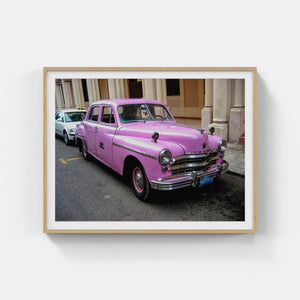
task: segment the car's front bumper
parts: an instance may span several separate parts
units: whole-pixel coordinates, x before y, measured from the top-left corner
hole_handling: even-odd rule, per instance
[[[166,177],[160,178],[156,180],[152,180],[150,183],[152,188],[158,190],[167,191],[193,186],[191,187],[195,187],[199,186],[200,182],[200,178],[206,176],[211,175],[215,178],[227,172],[229,164],[223,159],[222,163],[216,164],[206,171],[194,171],[186,173],[173,175]]]
[[[75,141],[75,133],[69,133],[69,140],[74,141]]]

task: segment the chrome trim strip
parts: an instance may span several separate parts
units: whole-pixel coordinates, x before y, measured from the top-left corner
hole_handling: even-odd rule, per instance
[[[166,180],[170,180],[182,177],[191,176],[193,172],[196,172],[199,179],[199,176],[208,175],[209,175],[209,171],[208,173],[207,170],[199,170],[197,171],[190,171],[179,173],[158,179],[158,181],[160,181],[162,182]],[[220,167],[218,168],[222,167],[223,169],[225,166],[223,167],[222,164],[226,163],[227,165],[227,162],[223,161],[222,163],[210,165],[208,169],[208,170],[213,168]]]
[[[219,157],[212,157],[200,163],[187,163],[179,165],[172,166],[167,170],[173,171],[183,169],[190,168],[205,167],[209,165],[212,161],[220,159]]]
[[[151,181],[151,187],[154,189],[164,191],[168,191],[191,186],[195,187],[198,186],[200,178],[204,176],[211,175],[215,176],[213,177],[218,177],[226,172],[228,169],[229,164],[224,160],[221,164],[217,164],[212,166],[210,169],[217,167],[216,169],[208,172],[199,171],[201,172],[195,172],[195,171],[182,174],[178,174],[169,176],[155,180]]]
[[[209,155],[217,154],[219,153],[216,149],[212,149],[206,152],[197,154],[193,153],[189,153],[187,154],[181,155],[174,157],[175,161],[177,161],[187,159],[196,159],[209,157]]]
[[[137,150],[133,148],[126,146],[123,145],[115,142],[113,142],[113,146],[114,145],[124,148],[128,150],[130,150],[139,154],[155,159],[157,159],[157,156],[153,155],[150,154],[139,150]]]
[[[191,186],[192,184],[192,180],[190,180],[188,181],[179,183],[173,184],[175,183],[169,184],[165,184],[157,183],[152,181],[151,184],[151,188],[162,191],[168,191],[182,188]]]

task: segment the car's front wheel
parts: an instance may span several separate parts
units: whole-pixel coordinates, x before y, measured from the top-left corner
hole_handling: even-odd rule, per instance
[[[64,141],[67,146],[70,145],[70,141],[68,137],[68,135],[66,131],[65,130],[63,135]]]
[[[132,169],[131,176],[131,184],[135,195],[139,200],[143,201],[147,201],[149,197],[150,187],[150,185],[144,170],[143,166],[140,164],[135,164]]]

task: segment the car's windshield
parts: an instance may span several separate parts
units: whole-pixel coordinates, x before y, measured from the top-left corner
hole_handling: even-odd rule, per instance
[[[82,112],[71,112],[65,113],[65,121],[68,122],[76,122],[81,121],[85,118],[86,112],[84,111]]]
[[[121,122],[124,123],[140,121],[166,120],[173,121],[173,119],[169,112],[167,110],[163,105],[155,104],[131,104],[127,105],[122,105],[118,107],[118,112]]]

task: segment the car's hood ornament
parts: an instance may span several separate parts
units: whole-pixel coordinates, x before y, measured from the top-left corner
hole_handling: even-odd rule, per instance
[[[158,138],[159,138],[159,133],[158,132],[154,132],[152,136],[153,141],[156,143]]]

